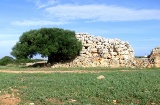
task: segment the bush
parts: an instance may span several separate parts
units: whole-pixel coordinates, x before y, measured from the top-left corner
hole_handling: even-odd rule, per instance
[[[0,65],[2,66],[6,66],[8,64],[13,64],[15,61],[12,57],[8,56],[6,56],[0,59]]]

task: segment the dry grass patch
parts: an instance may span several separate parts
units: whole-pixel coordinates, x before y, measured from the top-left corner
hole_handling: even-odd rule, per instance
[[[51,99],[47,100],[49,103],[59,105],[63,105],[65,104],[61,101],[53,98],[49,98]]]

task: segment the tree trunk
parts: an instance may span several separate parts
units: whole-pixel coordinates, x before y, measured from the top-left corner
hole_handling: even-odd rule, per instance
[[[50,64],[54,64],[55,63],[55,59],[53,55],[54,54],[52,54],[48,56],[48,60],[47,63]]]

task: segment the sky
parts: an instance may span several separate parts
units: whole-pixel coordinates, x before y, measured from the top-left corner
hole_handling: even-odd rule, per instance
[[[33,29],[37,29],[47,27],[56,27],[60,28],[67,29],[74,31],[77,33],[87,33],[91,35],[114,39],[117,38],[123,41],[128,41],[131,46],[134,50],[135,56],[142,56],[150,54],[153,48],[160,46],[160,0],[1,0],[0,3],[0,58],[7,56],[11,56],[10,53],[12,51],[12,47],[18,42],[20,36],[25,32]]]

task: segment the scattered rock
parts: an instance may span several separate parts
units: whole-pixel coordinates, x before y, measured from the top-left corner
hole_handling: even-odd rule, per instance
[[[101,75],[96,78],[98,79],[105,79],[105,76]]]
[[[76,100],[72,99],[70,99],[70,102],[76,102]]]
[[[34,103],[29,103],[29,105],[34,105]]]
[[[156,105],[156,103],[151,103],[151,105]]]
[[[117,100],[113,100],[113,104],[117,104]]]

